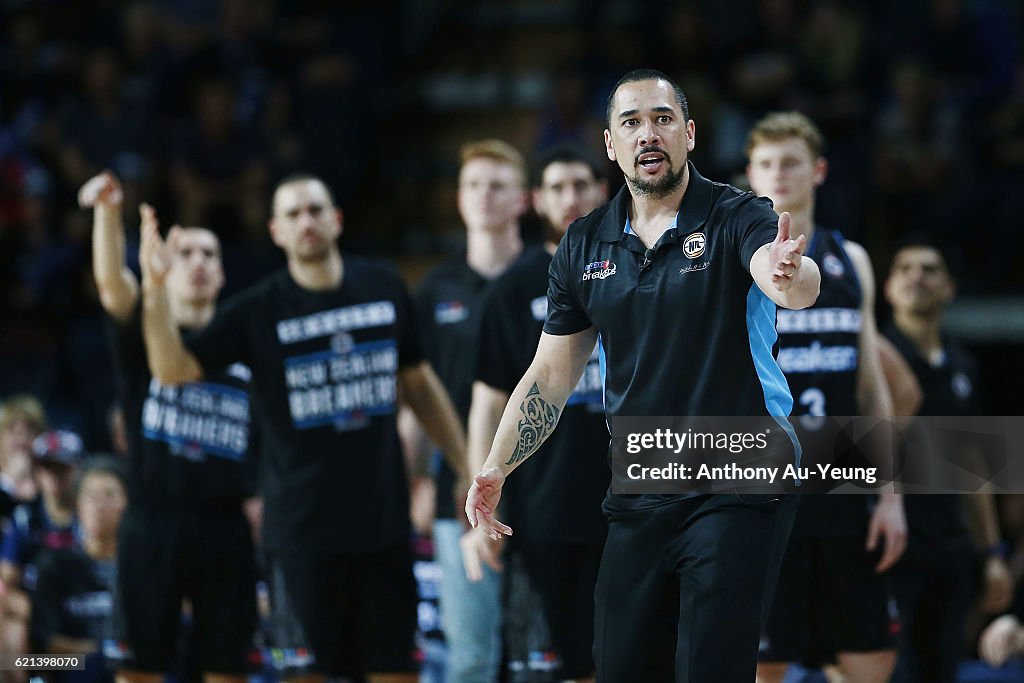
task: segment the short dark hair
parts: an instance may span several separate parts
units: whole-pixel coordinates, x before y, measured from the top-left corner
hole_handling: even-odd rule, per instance
[[[543,175],[548,166],[554,163],[582,163],[588,167],[597,182],[606,179],[606,170],[604,165],[598,162],[595,155],[585,148],[578,144],[569,142],[554,145],[543,150],[537,155],[531,170],[533,187],[540,187],[543,182]]]
[[[127,481],[126,468],[120,459],[110,454],[102,453],[90,456],[84,463],[77,476],[75,484],[75,494],[76,500],[80,494],[82,486],[87,477],[94,474],[105,474],[116,478],[127,496]]]
[[[935,251],[939,255],[942,265],[948,274],[952,275],[949,256],[946,247],[938,241],[929,233],[922,231],[916,231],[907,234],[899,238],[896,242],[892,251],[892,261],[890,264],[890,270],[898,254],[907,249],[917,248],[930,249]]]
[[[277,182],[271,195],[272,198],[276,197],[277,193],[283,186],[295,183],[312,181],[321,183],[326,191],[331,204],[336,206],[332,191],[326,182],[320,177],[314,174],[306,172],[297,172],[285,176]]]
[[[620,78],[611,91],[608,97],[606,107],[606,126],[610,129],[613,110],[613,101],[618,89],[624,84],[629,83],[650,80],[663,80],[670,84],[675,92],[676,98],[684,117],[684,121],[689,121],[690,117],[686,97],[682,88],[673,80],[661,71],[645,68],[632,70]]]

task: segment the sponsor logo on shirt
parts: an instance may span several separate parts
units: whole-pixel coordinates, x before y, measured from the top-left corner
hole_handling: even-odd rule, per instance
[[[686,257],[690,259],[694,259],[704,254],[706,243],[705,233],[699,232],[690,235],[683,241],[683,252]]]
[[[814,334],[843,332],[848,333],[860,333],[862,326],[862,317],[860,309],[836,307],[832,308],[811,308],[799,310],[779,309],[777,313],[777,329],[780,334],[796,334],[803,333]]]
[[[274,668],[281,669],[300,668],[309,666],[315,663],[315,657],[311,651],[305,648],[271,648],[270,653]]]
[[[396,320],[396,311],[393,301],[378,301],[343,307],[278,322],[277,333],[280,344],[290,344],[333,335],[339,332],[393,325]]]
[[[585,266],[583,277],[584,282],[591,280],[602,280],[608,277],[613,276],[616,272],[616,265],[609,260],[604,260],[590,263]]]
[[[208,455],[239,461],[243,460],[248,447],[250,414],[248,395],[242,390],[214,383],[198,382],[177,386],[165,386],[152,379],[142,413],[142,431],[146,439],[168,443],[170,454],[196,462],[204,461]]]
[[[334,349],[287,358],[285,362],[285,374],[290,412],[295,429],[307,429],[331,424],[341,432],[361,428],[369,424],[369,417],[393,412],[397,395],[396,374],[398,367],[398,351],[394,338],[354,344],[347,351],[340,353]]]
[[[440,325],[459,323],[467,319],[470,314],[469,308],[459,301],[446,301],[435,304],[435,322]]]
[[[816,341],[805,347],[795,347],[785,348],[780,351],[778,357],[778,364],[784,373],[819,372],[842,372],[854,370],[857,366],[858,351],[856,347],[843,345],[837,346],[824,346]]]
[[[546,295],[533,299],[530,303],[531,310],[533,318],[538,321],[545,321],[547,314],[547,305],[548,303]]]
[[[845,267],[841,259],[829,252],[824,255],[822,266],[825,272],[829,275],[835,278],[841,278],[845,273]]]
[[[64,606],[67,613],[76,617],[85,618],[106,617],[112,614],[113,600],[109,591],[97,591],[69,597],[64,602]]]

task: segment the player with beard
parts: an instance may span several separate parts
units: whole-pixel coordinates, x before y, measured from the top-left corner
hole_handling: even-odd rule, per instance
[[[527,206],[527,166],[520,152],[504,141],[492,139],[469,142],[461,147],[457,197],[458,210],[466,229],[466,251],[438,266],[425,277],[416,294],[417,312],[425,353],[455,404],[464,425],[468,417],[478,338],[481,298],[486,286],[506,270],[521,253],[520,218]],[[467,530],[461,509],[468,482],[466,462],[450,463],[441,458],[436,473],[436,509],[433,530],[436,557],[441,566],[440,607],[447,652],[446,673],[448,683],[487,683],[497,676],[501,660],[501,576],[488,570],[475,583],[467,580],[460,547]],[[407,439],[423,442],[405,420],[400,424]]]
[[[164,244],[154,224],[146,227],[141,248],[145,307],[144,324],[149,360],[155,376],[169,385],[194,381],[240,360],[252,368],[256,412],[261,418],[265,544],[271,595],[273,658],[287,680],[324,681],[329,676],[367,676],[372,683],[415,681],[416,587],[412,571],[407,480],[394,421],[399,389],[430,437],[458,461],[465,456],[465,437],[452,404],[421,351],[411,299],[400,276],[387,265],[342,255],[337,244],[343,220],[325,184],[314,176],[300,175],[283,179],[274,192],[269,234],[287,256],[287,270],[271,275],[228,301],[204,331],[184,342],[171,320],[164,282],[168,272],[167,253],[182,236],[172,230]]]
[[[821,155],[823,140],[815,125],[802,114],[791,112],[768,115],[753,127],[747,142],[748,175],[753,191],[772,200],[777,212],[790,211],[795,228],[810,238],[807,253],[822,266],[821,293],[812,308],[778,313],[779,362],[795,399],[794,414],[814,416],[893,416],[893,405],[878,353],[878,334],[874,318],[874,279],[870,259],[862,247],[814,223],[815,190],[825,179],[828,164]],[[835,660],[842,675],[855,682],[887,681],[895,661],[886,573],[906,548],[906,527],[900,495],[885,492],[878,497],[851,495],[803,495],[790,538],[760,654],[758,681],[781,681],[788,662],[823,663]],[[799,420],[795,424],[808,464],[832,457],[839,434],[823,421]]]
[[[615,198],[568,228],[550,266],[546,322],[533,361],[510,396],[486,460],[469,493],[466,510],[471,523],[495,539],[513,531],[494,517],[507,475],[528,458],[553,431],[600,338],[604,375],[604,403],[614,431],[619,416],[745,416],[774,425],[763,455],[795,461],[799,450],[786,419],[793,400],[772,354],[776,305],[799,309],[814,303],[820,281],[816,264],[802,256],[805,238],[790,239],[790,216],[777,216],[765,199],[704,179],[686,158],[697,138],[682,89],[661,72],[637,69],[621,78],[607,98],[606,154],[621,168],[627,182]],[[595,590],[595,661],[597,681],[612,683],[635,681],[740,681],[752,678],[766,602],[792,517],[792,497],[726,493],[617,494],[612,487],[603,504],[610,525]],[[574,529],[576,519],[559,519],[558,523]]]
[[[518,530],[505,549],[505,681],[520,683],[591,679],[593,675],[593,594],[606,531],[600,505],[609,485],[609,471],[601,457],[608,447],[608,435],[604,420],[599,355],[595,346],[581,380],[568,399],[559,430],[540,448],[547,456],[524,466],[519,476],[509,482],[502,512]],[[570,224],[608,200],[603,169],[582,150],[564,145],[541,154],[535,170],[532,197],[535,210],[545,223],[545,243],[528,249],[518,261],[489,288],[481,308],[480,337],[470,419],[470,467],[476,472],[482,465],[510,395],[529,366],[542,331],[547,309],[547,273],[558,244]],[[482,575],[481,562],[497,570],[503,567],[497,556],[500,547],[479,530],[471,530],[466,549],[467,572],[472,579]],[[563,519],[574,519],[571,529],[559,522]]]
[[[254,494],[254,465],[250,459],[249,368],[237,364],[209,377],[207,382],[174,388],[152,379],[142,335],[142,310],[138,281],[126,264],[122,187],[114,175],[106,171],[84,184],[79,193],[80,206],[93,209],[93,272],[102,305],[110,320],[121,402],[124,407],[129,447],[128,504],[120,530],[113,638],[106,653],[117,666],[119,679],[149,683],[161,680],[174,664],[183,598],[188,598],[193,608],[197,663],[207,681],[242,681],[248,669],[257,622],[255,550],[242,502]],[[169,301],[171,323],[187,337],[203,329],[215,315],[217,297],[224,283],[219,240],[209,229],[175,228],[174,248],[167,255],[166,295]],[[156,224],[154,210],[144,204],[141,210],[143,230]]]

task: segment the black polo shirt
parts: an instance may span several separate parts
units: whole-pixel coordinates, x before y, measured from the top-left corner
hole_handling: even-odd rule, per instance
[[[626,227],[631,198],[626,185],[613,200],[569,226],[549,270],[548,313],[544,331],[554,335],[573,334],[594,326],[601,336],[606,411],[609,416],[776,416],[784,428],[773,432],[770,449],[794,449],[788,417],[793,403],[787,382],[776,361],[776,306],[754,283],[748,267],[755,250],[776,239],[778,218],[769,200],[701,177],[691,162],[689,183],[675,221],[650,250]],[[682,496],[609,496],[606,506],[645,507],[675,500]]]

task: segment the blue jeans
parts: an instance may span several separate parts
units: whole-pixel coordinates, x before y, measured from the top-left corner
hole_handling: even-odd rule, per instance
[[[497,680],[501,659],[501,592],[502,584],[501,575],[484,565],[484,578],[478,582],[470,582],[466,577],[459,540],[465,528],[461,521],[453,519],[441,519],[434,522],[435,555],[442,568],[440,604],[442,626],[448,646],[448,683],[493,683]]]

